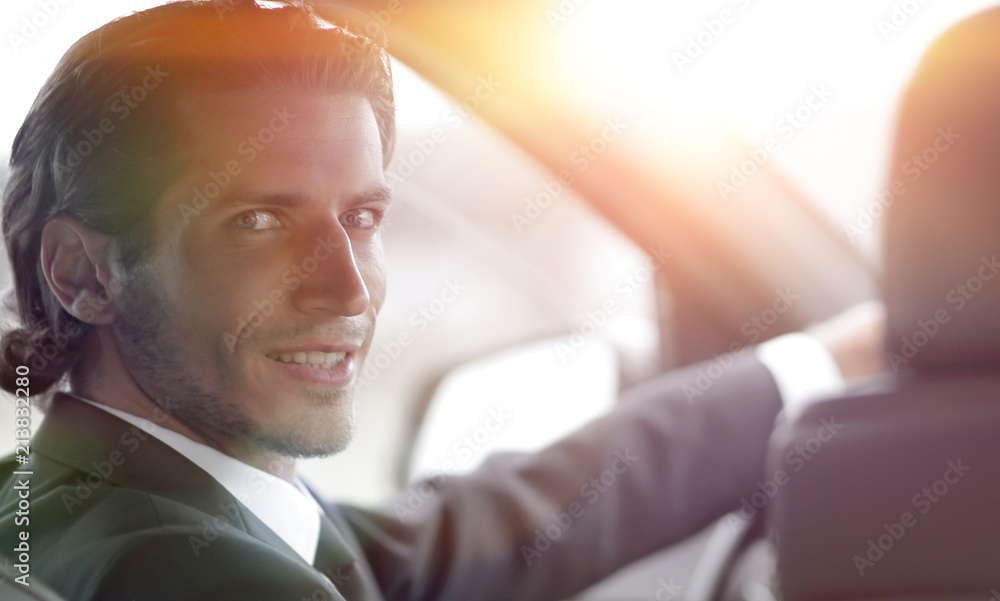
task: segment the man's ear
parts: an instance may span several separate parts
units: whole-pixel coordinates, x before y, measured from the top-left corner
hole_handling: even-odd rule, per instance
[[[93,325],[106,325],[114,322],[115,312],[114,293],[120,292],[120,283],[115,279],[111,268],[112,252],[112,237],[96,231],[67,215],[58,215],[45,224],[41,237],[41,264],[47,283],[65,310],[80,320]]]

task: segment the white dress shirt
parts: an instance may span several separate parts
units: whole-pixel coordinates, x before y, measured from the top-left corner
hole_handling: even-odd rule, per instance
[[[816,337],[802,333],[789,333],[760,344],[755,350],[756,358],[767,367],[774,378],[782,400],[786,415],[792,419],[811,402],[821,398],[835,396],[844,392],[846,383],[833,357],[822,343]]]
[[[210,475],[306,561],[313,564],[319,539],[321,507],[299,479],[293,484],[270,473],[251,466],[206,445],[194,441],[179,433],[157,425],[146,419],[81,398],[90,404],[114,415],[141,429],[175,450]]]

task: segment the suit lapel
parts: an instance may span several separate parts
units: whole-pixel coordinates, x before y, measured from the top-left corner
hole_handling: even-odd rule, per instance
[[[42,423],[32,440],[32,451],[88,474],[97,474],[100,480],[172,500],[221,520],[301,562],[299,555],[210,475],[175,450],[139,428],[109,413],[62,393],[55,395]],[[313,567],[326,576],[347,601],[373,601],[382,599],[373,578],[358,562],[358,556],[338,529],[327,516],[321,514],[320,538]]]
[[[141,429],[109,413],[62,393],[55,395],[42,423],[32,440],[32,451],[69,466],[94,477],[98,484],[105,481],[174,501],[211,516],[213,523],[218,519],[301,561],[297,553],[212,477],[181,454]]]
[[[314,567],[328,577],[336,585],[339,591],[349,579],[349,572],[352,565],[356,562],[357,558],[344,539],[325,515],[320,516],[320,536],[314,563]]]
[[[350,530],[336,506],[324,502],[309,485],[305,486],[323,509],[320,522],[320,536],[314,563],[314,567],[328,578],[347,601],[385,601],[374,576],[366,564],[359,559],[360,553],[358,541],[350,537]]]

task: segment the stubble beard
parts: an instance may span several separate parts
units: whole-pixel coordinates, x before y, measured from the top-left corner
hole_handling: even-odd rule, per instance
[[[219,392],[211,390],[183,361],[184,349],[176,337],[171,313],[151,274],[140,264],[130,269],[118,301],[120,309],[113,327],[113,333],[127,368],[143,392],[158,406],[207,438],[216,439],[220,434],[287,457],[323,457],[338,453],[346,449],[353,438],[355,429],[353,398],[353,388],[317,393],[309,399],[312,404],[327,406],[320,419],[307,415],[297,423],[293,420],[285,424],[255,423],[238,403],[226,400]]]

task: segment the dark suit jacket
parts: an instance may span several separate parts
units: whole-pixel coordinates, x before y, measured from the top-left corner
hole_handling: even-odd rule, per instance
[[[556,600],[570,595],[636,559],[694,533],[737,505],[761,477],[765,446],[781,401],[768,371],[747,354],[714,381],[696,367],[668,375],[629,392],[615,411],[538,454],[499,454],[471,475],[428,482],[403,493],[378,510],[327,504],[315,567],[306,564],[277,536],[204,471],[156,439],[109,414],[65,395],[57,396],[32,441],[30,463],[22,467],[9,458],[0,466],[0,545],[9,550],[20,528],[14,526],[16,470],[29,469],[31,574],[71,600],[156,601],[288,601],[336,599],[474,600],[479,599]],[[702,393],[689,403],[683,386]]]

